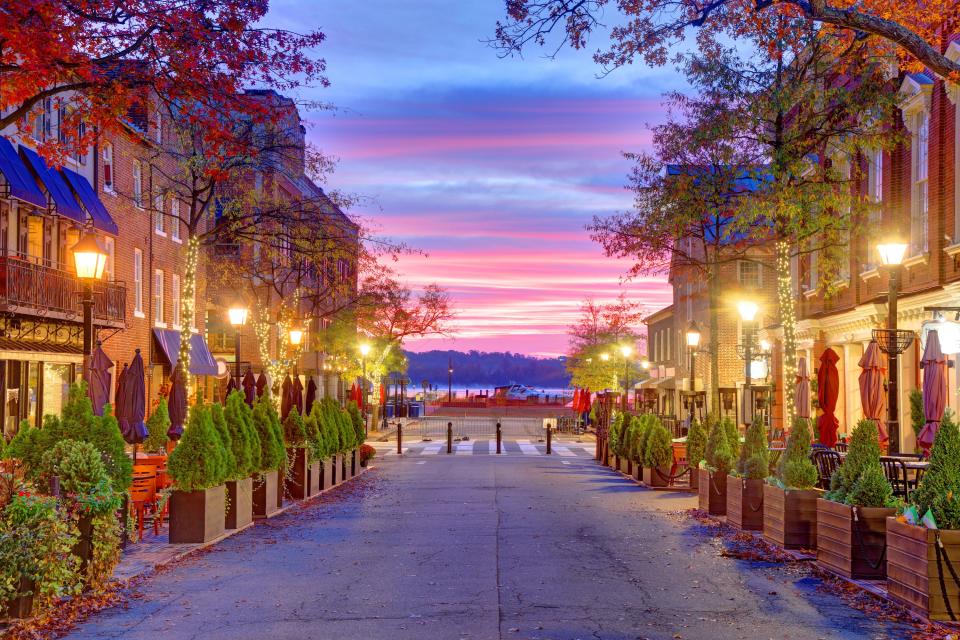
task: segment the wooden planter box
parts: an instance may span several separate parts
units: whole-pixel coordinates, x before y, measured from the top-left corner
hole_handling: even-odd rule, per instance
[[[630,475],[632,471],[630,462],[626,457],[618,458],[618,471],[623,474]]]
[[[763,533],[765,539],[772,543],[787,549],[796,549],[800,548],[815,549],[817,545],[817,500],[821,492],[814,490],[784,490],[766,483],[763,488],[764,494]]]
[[[309,480],[308,475],[309,467],[307,449],[303,448],[292,448],[287,450],[287,457],[291,464],[289,471],[288,489],[293,499],[302,500],[309,496]]]
[[[643,474],[644,470],[641,464],[634,465],[632,477],[638,482],[643,482]]]
[[[949,603],[955,617],[960,620],[960,589],[951,576],[948,561],[960,575],[960,530],[945,530],[937,531],[901,522],[890,516],[886,523],[887,557],[887,587],[890,596],[910,609],[932,620],[950,621],[950,615],[945,598],[949,598]],[[938,532],[943,547],[940,564],[938,568],[936,537]],[[945,590],[941,586],[941,576]]]
[[[287,478],[285,469],[281,468],[278,471],[276,491],[277,489],[277,497],[276,499],[278,508],[283,506],[286,495],[286,486]]]
[[[345,481],[344,468],[344,455],[339,453],[334,455],[334,469],[333,484],[337,484]]]
[[[359,475],[361,466],[360,461],[359,450],[355,449],[351,453],[351,475],[354,476]]]
[[[253,480],[250,476],[242,479],[226,482],[227,509],[225,517],[225,529],[239,529],[245,527],[253,521]]]
[[[726,474],[715,474],[705,469],[696,469],[699,480],[698,490],[699,504],[700,509],[706,511],[711,515],[726,515],[727,491]]]
[[[667,487],[669,484],[670,467],[651,468],[643,467],[642,470],[642,478],[644,483],[649,487]]]
[[[334,457],[329,457],[320,461],[320,491],[331,488],[335,484],[334,477]]]
[[[856,507],[856,520],[854,520],[854,507],[821,498],[817,502],[817,563],[834,572],[852,579],[882,579],[886,577],[886,563],[884,548],[886,544],[886,518],[895,515],[895,509]]]
[[[764,495],[764,487],[765,481],[760,479],[746,479],[733,476],[727,476],[727,522],[735,528],[743,530],[758,531],[763,531]]]
[[[279,473],[277,469],[257,475],[254,479],[253,498],[253,513],[254,517],[269,517],[279,510],[280,506],[277,500],[278,491],[277,490]]]
[[[218,486],[202,490],[188,492],[175,490],[170,496],[169,543],[207,543],[223,535],[225,531],[225,485]]]
[[[689,484],[691,489],[698,492],[699,486],[699,468],[691,466],[689,474]]]
[[[308,467],[308,495],[311,496],[317,495],[321,489],[321,461],[317,460],[310,460],[310,463]]]
[[[33,580],[21,576],[18,589],[19,593],[30,591],[32,595],[26,595],[15,598],[6,602],[6,616],[11,619],[31,618],[33,614],[35,585]]]

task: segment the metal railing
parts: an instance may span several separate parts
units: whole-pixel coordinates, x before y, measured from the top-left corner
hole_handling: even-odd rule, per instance
[[[454,438],[496,438],[496,424],[500,423],[503,437],[537,439],[545,437],[544,419],[539,417],[506,417],[484,416],[464,417],[429,416],[407,421],[403,428],[404,437],[412,441],[427,439],[440,440],[446,438],[448,423],[452,424]],[[555,426],[557,419],[551,419]]]

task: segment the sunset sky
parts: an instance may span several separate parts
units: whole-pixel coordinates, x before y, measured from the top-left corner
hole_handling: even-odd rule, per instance
[[[646,124],[662,120],[661,95],[676,83],[673,70],[650,70],[638,65],[598,80],[589,52],[564,51],[557,60],[547,60],[534,50],[524,59],[501,59],[485,44],[503,10],[502,0],[389,2],[385,0],[327,0],[307,5],[296,0],[273,1],[274,18],[289,28],[318,23],[329,38],[320,51],[328,63],[331,88],[300,92],[297,98],[334,103],[336,112],[304,112],[310,139],[341,162],[329,185],[372,199],[351,213],[361,216],[382,234],[426,251],[427,257],[405,257],[397,268],[414,288],[434,281],[451,291],[457,313],[452,339],[435,338],[409,342],[414,351],[435,348],[499,350],[556,355],[567,349],[566,327],[577,318],[579,305],[588,295],[599,301],[615,298],[623,287],[651,311],[669,303],[669,291],[661,279],[620,284],[629,263],[606,259],[583,227],[593,216],[630,208],[631,196],[623,187],[630,166],[620,152],[643,149],[649,140]]]

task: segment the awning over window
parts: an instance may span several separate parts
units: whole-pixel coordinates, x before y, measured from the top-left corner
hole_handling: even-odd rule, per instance
[[[23,157],[37,179],[42,184],[53,200],[58,214],[71,219],[82,224],[86,222],[86,215],[64,179],[57,171],[49,169],[43,159],[34,151],[20,145],[20,152]]]
[[[87,179],[78,173],[63,167],[62,172],[73,191],[91,217],[95,228],[113,235],[119,234],[117,225]]]
[[[194,375],[218,375],[218,368],[217,363],[208,348],[202,335],[193,333],[190,344],[190,373]],[[180,330],[155,328],[153,332],[161,352],[166,359],[168,365],[172,368],[176,365],[180,347]]]
[[[46,208],[47,200],[37,185],[27,168],[11,143],[7,138],[0,137],[0,171],[4,176],[10,186],[10,195],[14,198],[38,207]]]

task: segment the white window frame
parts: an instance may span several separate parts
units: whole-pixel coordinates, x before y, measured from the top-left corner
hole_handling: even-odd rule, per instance
[[[141,318],[145,317],[143,309],[143,253],[141,249],[135,247],[134,252],[134,316]]]
[[[102,149],[102,159],[104,170],[103,191],[110,193],[114,193],[115,175],[113,159],[113,145],[109,142],[105,142]],[[109,173],[109,180],[106,179]],[[109,167],[109,172],[107,170]]]
[[[153,204],[153,219],[153,227],[156,234],[163,237],[167,236],[165,229],[165,196],[163,192],[158,192],[154,195]]]
[[[158,108],[155,115],[155,142],[158,144],[162,144],[163,140],[163,116],[162,111]]]
[[[741,287],[759,290],[763,287],[763,276],[761,266],[759,263],[751,260],[737,260],[737,277],[738,283]],[[756,285],[748,285],[744,283],[744,267],[748,265],[756,268]]]
[[[133,183],[132,192],[133,200],[136,207],[143,210],[143,173],[142,162],[139,160],[134,160],[132,170]]]
[[[164,317],[164,271],[161,269],[154,269],[153,292],[153,302],[152,309],[154,326],[165,328]]]
[[[116,279],[115,260],[115,238],[107,236],[103,238],[103,242],[107,257],[104,270],[104,276],[107,281],[113,281]]]
[[[180,215],[180,201],[174,196],[171,200],[170,237],[175,242],[182,242],[180,231],[181,224]]]
[[[929,128],[931,112],[933,81],[923,74],[908,74],[904,79],[899,90],[902,121],[911,135],[910,187],[910,232],[909,255],[913,257],[927,253],[929,248]]]
[[[171,303],[172,307],[171,322],[172,327],[179,330],[181,328],[180,317],[181,295],[181,282],[179,274],[172,274],[171,287]]]

